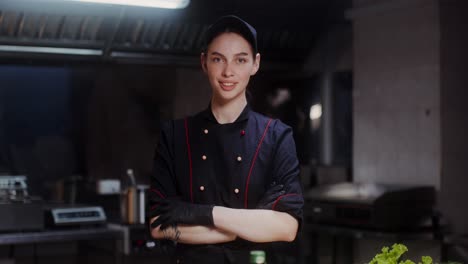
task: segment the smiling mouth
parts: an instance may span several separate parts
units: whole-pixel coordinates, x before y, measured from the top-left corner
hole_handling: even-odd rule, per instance
[[[236,83],[234,82],[219,82],[220,85],[222,89],[228,91],[232,90],[236,87]]]

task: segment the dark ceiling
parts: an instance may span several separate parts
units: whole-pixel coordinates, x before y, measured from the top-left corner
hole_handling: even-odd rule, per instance
[[[0,58],[64,58],[112,61],[125,61],[135,63],[176,64],[198,64],[198,55],[201,49],[203,31],[218,17],[227,14],[234,14],[240,16],[256,27],[259,37],[259,48],[264,60],[284,64],[300,64],[314,46],[319,38],[331,27],[350,22],[345,20],[344,13],[351,5],[351,0],[291,0],[287,1],[263,0],[192,0],[187,9],[179,10],[147,9],[143,8],[100,5],[59,0],[0,0]]]

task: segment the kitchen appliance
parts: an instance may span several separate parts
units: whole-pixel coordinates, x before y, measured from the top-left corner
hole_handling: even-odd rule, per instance
[[[54,206],[48,206],[45,211],[46,226],[51,227],[81,227],[85,225],[98,225],[106,223],[106,215],[102,207],[98,206],[71,205],[56,205]]]
[[[0,232],[35,230],[40,230],[44,228],[43,207],[42,200],[38,197],[30,196],[27,187],[27,178],[23,175],[16,175],[14,176],[0,176]]]
[[[305,202],[305,208],[304,213],[307,221],[314,223],[332,224],[375,229],[388,229],[392,230],[401,229],[409,229],[422,227],[430,222],[433,213],[433,209],[435,202],[435,188],[432,186],[416,186],[383,184],[363,183],[341,183],[319,186],[311,189],[304,194]]]

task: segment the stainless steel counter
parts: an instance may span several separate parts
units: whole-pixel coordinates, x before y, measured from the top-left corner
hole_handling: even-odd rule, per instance
[[[77,229],[59,230],[48,230],[32,232],[0,233],[0,245],[9,245],[24,244],[43,243],[51,242],[72,241],[95,240],[117,240],[122,238],[122,232],[118,230],[108,228],[106,225],[102,227],[90,227]]]

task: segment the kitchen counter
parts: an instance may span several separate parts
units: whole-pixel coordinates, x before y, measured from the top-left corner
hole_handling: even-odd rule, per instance
[[[122,238],[122,232],[117,230],[108,228],[106,225],[102,227],[92,227],[72,229],[50,230],[27,232],[18,232],[0,233],[0,245],[32,244],[37,243],[57,242],[68,241],[97,240],[117,240]]]

